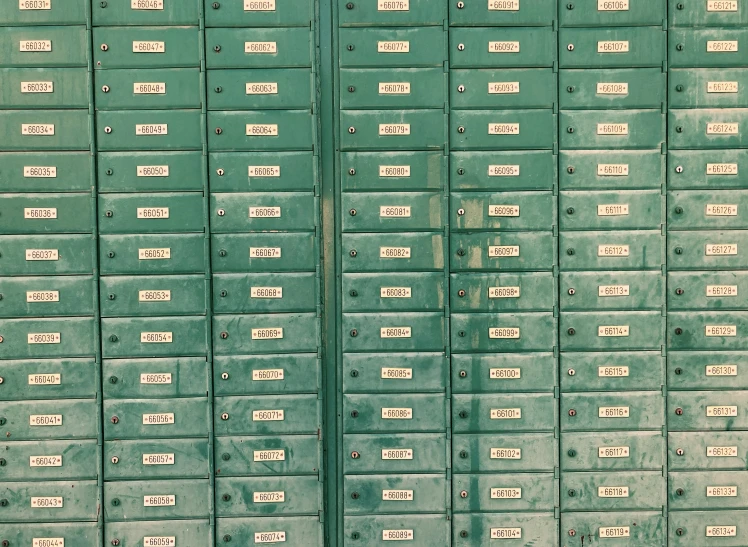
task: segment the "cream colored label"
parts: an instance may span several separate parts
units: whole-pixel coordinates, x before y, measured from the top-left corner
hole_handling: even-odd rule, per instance
[[[24,178],[57,178],[57,168],[54,166],[24,166],[24,172],[23,174]]]
[[[615,446],[609,447],[598,447],[598,458],[626,458],[630,456],[630,446]]]
[[[738,457],[738,446],[707,446],[706,453],[707,457]]]
[[[414,497],[414,490],[397,490],[387,489],[382,491],[382,501],[413,501]]]
[[[27,341],[29,345],[38,344],[61,344],[61,333],[29,333],[27,336]]]
[[[712,244],[708,243],[705,247],[705,255],[708,256],[734,255],[738,255],[738,248],[737,244]]]
[[[251,340],[266,340],[283,339],[284,335],[284,329],[279,327],[275,328],[255,328],[251,329]]]
[[[488,176],[493,177],[497,177],[510,176],[514,177],[520,175],[520,165],[488,165]]]
[[[253,492],[253,503],[281,503],[285,502],[285,491],[266,491],[264,492]]]
[[[729,365],[707,365],[705,368],[705,376],[737,376],[738,372],[738,365],[727,364]]]
[[[492,245],[488,247],[488,257],[491,258],[516,257],[520,256],[520,246],[518,245],[496,246]]]
[[[488,123],[488,135],[520,135],[520,123]]]
[[[596,86],[596,93],[602,95],[628,95],[629,91],[629,84],[624,82],[618,83],[598,82]],[[599,0],[599,3],[615,3],[608,0]],[[628,0],[626,0],[626,4],[628,5]]]
[[[172,383],[172,373],[140,373],[140,384],[145,385],[168,385]]]
[[[142,415],[142,425],[170,425],[175,423],[175,413],[146,413]]]
[[[488,0],[488,11],[519,11],[520,7],[520,0]]]
[[[605,244],[601,245],[598,245],[598,253],[597,253],[599,257],[628,257],[630,252],[630,248],[628,244],[622,245]]]
[[[490,539],[497,539],[501,540],[506,539],[510,540],[522,538],[522,528],[490,528]]]
[[[707,40],[706,51],[709,52],[738,52],[738,40]]]
[[[411,247],[380,247],[379,258],[395,258],[400,259],[411,258]]]
[[[629,133],[628,123],[597,123],[597,135],[611,135],[615,136],[628,135]]]
[[[55,124],[21,124],[21,134],[24,136],[55,136]]]
[[[136,136],[157,136],[168,135],[168,124],[135,124],[135,132]]]
[[[170,211],[168,207],[144,207],[136,209],[136,219],[168,219],[170,215],[169,214]]]
[[[379,214],[380,218],[411,218],[411,206],[380,206],[379,210]]]
[[[257,369],[252,371],[252,381],[277,381],[284,380],[285,376],[284,369]]]
[[[271,449],[269,450],[257,450],[253,451],[253,461],[256,462],[281,461],[286,461],[286,456],[285,449]]]
[[[254,532],[254,544],[272,544],[286,541],[286,532],[282,531],[274,531],[270,532]]]
[[[488,299],[499,298],[519,298],[521,290],[519,286],[509,286],[505,287],[488,287]]]
[[[598,407],[598,418],[626,418],[630,417],[630,408],[627,406],[617,406],[609,407],[606,406],[602,407]]]
[[[629,336],[630,332],[629,325],[618,325],[614,326],[598,326],[598,337],[625,337]]]
[[[598,377],[628,377],[630,374],[630,370],[628,366],[598,366]]]
[[[38,467],[62,467],[63,464],[62,459],[62,455],[53,455],[49,456],[30,456],[30,460],[29,464],[31,468]]]
[[[710,337],[733,337],[737,335],[737,329],[736,325],[705,325],[705,336]]]
[[[48,290],[44,291],[26,291],[26,303],[38,303],[59,302],[59,291],[53,290]]]
[[[624,53],[629,52],[629,41],[597,41],[597,53]]]
[[[711,81],[707,83],[707,93],[738,93],[739,85],[737,81],[719,81],[711,82]]]
[[[488,331],[489,339],[520,339],[520,327],[490,327]]]
[[[30,499],[30,504],[31,508],[63,508],[63,497],[38,497],[32,496]]]
[[[409,380],[413,378],[413,372],[412,368],[385,367],[381,367],[381,379],[392,379]]]
[[[171,248],[140,248],[138,251],[138,256],[139,260],[167,260],[171,258]]]
[[[143,499],[143,503],[144,507],[155,507],[176,506],[176,495],[146,495]]]
[[[257,410],[252,412],[252,421],[284,421],[285,417],[284,410],[281,409],[277,410]]]
[[[705,536],[708,537],[737,537],[737,526],[723,525],[710,525],[706,527]]]
[[[738,486],[707,486],[706,491],[706,497],[737,497],[738,493]]]
[[[38,374],[28,374],[28,385],[40,386],[45,385],[61,385],[61,373],[40,373]]]
[[[32,427],[63,426],[63,414],[50,414],[48,415],[30,415],[29,420],[29,425]]]
[[[738,407],[736,406],[724,405],[726,406],[706,406],[706,417],[734,417],[738,416]]]
[[[278,124],[246,124],[245,128],[245,132],[246,136],[256,137],[269,136],[279,136],[279,131]]]
[[[245,95],[261,95],[278,94],[278,84],[274,82],[258,82],[254,83],[248,82],[245,85]]]
[[[273,259],[282,257],[282,249],[279,247],[250,247],[249,252],[249,258],[271,258]]]
[[[165,42],[161,41],[132,41],[132,53],[165,53]]]
[[[495,448],[490,448],[490,459],[501,459],[518,460],[522,459],[522,450],[519,448]]]
[[[57,219],[57,208],[24,208],[24,219]]]
[[[273,41],[244,41],[244,54],[277,54],[277,42]]]
[[[391,448],[389,449],[381,449],[381,460],[412,460],[414,452],[412,448]]]
[[[131,9],[136,10],[164,10],[164,0],[131,0]]]
[[[143,547],[176,547],[176,536],[145,536],[143,539]]]
[[[385,407],[381,409],[381,419],[409,420],[413,418],[413,412],[412,408],[391,408]]]
[[[281,218],[281,207],[273,206],[257,206],[255,207],[249,207],[249,218]]]
[[[707,12],[734,12],[738,11],[738,0],[707,0]]]
[[[488,94],[516,94],[520,92],[520,82],[488,82]]]
[[[26,249],[25,254],[26,261],[54,261],[59,260],[59,253],[57,249]]]
[[[490,420],[516,419],[522,419],[522,412],[521,408],[491,408],[490,411]]]
[[[601,204],[597,206],[597,216],[625,216],[629,215],[629,204]]]
[[[412,298],[412,291],[411,287],[380,287],[380,298]]]
[[[377,7],[378,11],[409,11],[409,0],[378,0]]]
[[[411,92],[411,84],[408,82],[380,82],[378,87],[380,95],[409,95]]]
[[[155,454],[142,454],[142,465],[175,465],[175,457],[174,453],[157,453]]]
[[[248,166],[248,177],[260,177],[264,178],[269,177],[280,177],[281,171],[280,166]]]
[[[268,11],[276,11],[276,0],[244,0],[244,11],[255,11],[259,12]]]
[[[141,343],[173,343],[173,333],[164,331],[165,332],[141,332],[140,339]]]
[[[171,301],[171,290],[139,290],[138,293],[138,302],[162,302]]]
[[[137,83],[137,82],[133,84],[133,93],[137,95],[138,94],[166,94],[166,84],[162,82],[147,82]]]
[[[380,338],[386,339],[393,338],[411,338],[412,334],[412,330],[411,327],[381,327],[380,330]]]
[[[734,297],[738,295],[738,285],[706,285],[706,297]]]
[[[26,93],[54,93],[54,83],[51,81],[34,81],[32,82],[21,82],[21,92],[25,94]]]
[[[19,46],[20,52],[52,52],[52,40],[21,40]]]
[[[629,487],[625,486],[609,486],[607,487],[598,487],[598,497],[603,498],[629,498]]]
[[[411,177],[411,167],[408,165],[401,166],[397,166],[379,165],[379,177]]]
[[[32,547],[65,547],[65,542],[64,538],[32,538]]]
[[[520,379],[521,377],[521,368],[489,368],[489,379],[509,380]]]
[[[273,299],[283,299],[283,287],[251,287],[250,292],[250,298]]]
[[[738,135],[739,131],[739,124],[734,122],[729,123],[713,122],[709,122],[706,126],[706,135]]]
[[[377,53],[410,53],[410,41],[377,41]]]
[[[522,499],[522,488],[510,488],[490,488],[490,499]]]
[[[520,205],[497,205],[489,204],[488,209],[488,217],[520,217]]]
[[[382,541],[412,541],[414,538],[414,531],[411,529],[399,529],[395,530],[382,530]]]
[[[520,53],[520,41],[488,41],[488,53],[497,53],[501,54],[506,53]]]
[[[706,175],[738,175],[738,163],[706,163]]]
[[[137,166],[136,171],[137,177],[169,177],[169,165],[159,165],[157,166]]]
[[[629,164],[597,164],[597,176],[629,176]]]
[[[51,0],[19,0],[19,10],[51,10]],[[53,547],[57,547],[56,545]]]
[[[619,526],[617,527],[600,527],[598,530],[598,537],[602,539],[609,538],[623,538],[630,537],[630,526]]]
[[[630,296],[630,285],[599,285],[598,288],[598,297],[609,297]]]
[[[598,0],[597,5],[598,11],[629,11],[629,0]]]
[[[738,212],[738,204],[706,204],[705,214],[708,216],[737,216]]]
[[[408,123],[388,123],[386,124],[379,124],[378,128],[378,132],[380,136],[406,136],[411,134],[411,125]]]

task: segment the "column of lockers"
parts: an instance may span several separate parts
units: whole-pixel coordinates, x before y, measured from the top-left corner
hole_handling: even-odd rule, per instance
[[[748,360],[748,315],[746,311],[748,227],[748,183],[745,176],[748,164],[748,76],[748,7],[743,1],[680,1],[670,3],[669,59],[668,170],[668,371],[669,540],[671,546],[745,545],[748,540],[748,472],[745,465],[748,446]]]
[[[576,545],[581,538],[590,541],[623,538],[641,547],[666,545],[665,495],[664,286],[665,52],[665,5],[663,1],[582,0],[559,5],[560,185],[559,209],[561,433],[561,535],[563,544]]]
[[[100,295],[103,364],[104,496],[105,542],[114,545],[172,545],[196,547],[212,543],[210,520],[212,516],[209,321],[207,314],[209,292],[206,183],[201,8],[197,0],[181,2],[134,0],[127,2],[93,2],[94,89],[96,113],[99,247],[101,272]]]
[[[67,544],[93,547],[100,543],[100,434],[99,427],[100,367],[98,335],[96,233],[92,147],[92,113],[90,109],[90,10],[83,0],[62,3],[45,0],[6,1],[0,9],[0,135],[0,344],[0,430],[3,440],[0,450],[0,539],[3,545]]]
[[[212,235],[214,384],[215,404],[216,541],[217,545],[277,544],[321,546],[323,541],[321,423],[319,191],[316,109],[316,33],[314,1],[289,2],[281,0],[233,0],[206,3],[206,38],[211,231]]]
[[[422,545],[443,545],[449,542],[449,499],[448,370],[446,324],[446,129],[446,2],[426,0],[362,2],[338,1],[339,37],[340,162],[341,190],[340,206],[342,273],[342,366],[343,412],[342,449],[344,545],[379,545],[391,541],[410,541]]]
[[[557,280],[557,122],[557,98],[555,0],[531,4],[522,0],[450,3],[450,272],[452,368],[453,545],[470,546],[503,543],[558,545],[558,491],[557,310],[555,303]]]

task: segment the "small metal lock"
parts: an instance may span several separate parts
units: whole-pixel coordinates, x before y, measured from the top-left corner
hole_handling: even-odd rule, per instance
[[[463,85],[458,85],[457,90],[459,93],[463,93],[465,90],[465,86]]]
[[[113,130],[112,129],[110,126],[106,126],[104,129],[104,132],[107,134],[111,134]]]
[[[351,329],[350,334],[351,337],[355,337],[359,334],[358,333],[357,329]]]
[[[116,416],[112,416],[110,420],[112,424],[117,424],[119,423],[119,419],[118,416],[114,415]]]
[[[462,490],[460,493],[461,498],[467,498],[468,496],[468,492],[466,490]]]
[[[568,167],[567,168],[567,173],[572,174],[575,172],[575,167],[571,166],[570,166]]]
[[[675,332],[676,335],[681,335],[683,332],[682,328],[675,328],[674,332]]]
[[[567,374],[570,376],[574,376],[576,374],[575,369],[571,368],[569,370],[568,368]]]
[[[683,409],[679,407],[675,409],[675,414],[679,416],[683,415]]]
[[[215,134],[217,135],[221,135],[223,131],[222,128],[218,127],[215,130]]]
[[[463,216],[465,213],[465,209],[461,208],[457,210],[457,215],[459,216]]]
[[[109,47],[106,43],[102,44],[101,43],[100,49],[105,52],[108,51]]]
[[[568,532],[568,535],[572,537],[576,536],[576,530],[572,529],[571,528]]]
[[[458,51],[464,51],[465,49],[465,45],[461,43],[457,46]]]
[[[567,46],[567,50],[569,51],[573,51],[574,49],[574,45],[572,44],[568,44]]]
[[[568,328],[567,330],[567,334],[571,336],[575,335],[576,332],[574,328]]]
[[[220,168],[216,170],[217,175],[220,176],[224,176],[225,172],[224,169]]]
[[[116,456],[115,456],[111,458],[111,463],[116,465],[117,464],[119,463],[119,458]]]
[[[676,532],[676,535],[681,536],[685,535],[684,534],[684,530],[681,528],[677,528],[675,532]]]
[[[351,217],[352,216],[356,216],[357,212],[357,210],[355,209],[350,209],[349,213]]]
[[[349,255],[352,257],[356,257],[357,256],[357,252],[354,248],[353,250],[349,251]]]
[[[466,370],[461,370],[459,371],[459,375],[462,379],[463,378],[467,377],[468,374]]]
[[[348,133],[350,134],[354,134],[356,131],[355,127],[352,126],[348,128]]]
[[[568,294],[572,296],[575,295],[576,292],[574,288],[569,288],[568,290]]]
[[[221,46],[219,45],[215,45],[213,49],[215,53],[216,52],[217,53],[221,51]]]
[[[459,9],[463,9],[464,7],[464,3],[463,1],[459,1],[458,3],[457,1],[456,7]]]
[[[683,456],[685,452],[682,448],[677,448],[676,451],[676,455],[679,456]]]
[[[230,379],[229,378],[229,374],[227,372],[223,372],[221,375],[221,379],[224,380]]]
[[[465,538],[466,538],[470,535],[469,534],[467,530],[461,530],[459,534],[460,534],[460,537]]]
[[[120,540],[116,538],[115,538],[111,540],[111,544],[116,547],[116,546],[120,545]]]
[[[225,216],[225,210],[223,209],[218,209],[217,211],[217,215],[222,217]]]
[[[354,459],[358,459],[360,458],[360,454],[358,451],[355,451],[351,452],[351,458]]]
[[[110,91],[110,87],[107,85],[103,85],[102,88],[101,88],[104,93],[108,93]]]
[[[571,409],[568,411],[568,415],[571,417],[573,417],[577,414],[575,409]]]
[[[348,170],[350,176],[354,176],[356,174],[356,170],[354,168],[350,168],[349,171]]]
[[[682,166],[676,166],[675,171],[675,172],[679,174],[683,172],[683,170],[684,170]]]
[[[459,126],[457,130],[458,132],[458,133],[462,134],[465,133],[465,127],[463,126]]]
[[[229,333],[225,331],[224,331],[220,333],[220,338],[226,340],[224,339],[228,339],[229,335]]]
[[[225,421],[229,419],[229,417],[230,417],[228,413],[222,413],[221,416],[221,420]]]
[[[466,295],[466,291],[462,289],[459,289],[457,295],[462,298],[463,297]]]

